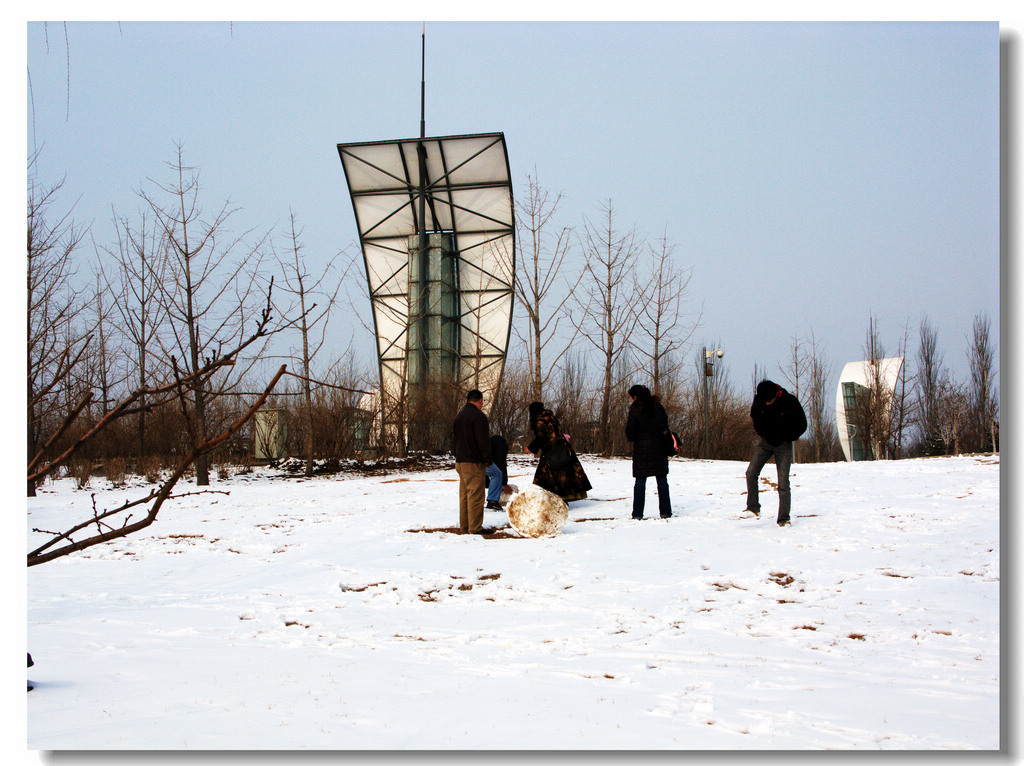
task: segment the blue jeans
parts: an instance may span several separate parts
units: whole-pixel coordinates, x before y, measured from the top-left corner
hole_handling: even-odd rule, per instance
[[[778,483],[779,509],[777,518],[778,524],[790,521],[791,503],[790,473],[793,451],[793,442],[784,442],[774,447],[762,438],[755,448],[746,472],[747,496],[747,510],[759,513],[760,509],[758,479],[763,468],[771,457],[775,458]]]
[[[486,476],[488,483],[488,488],[486,500],[496,502],[500,501],[500,497],[503,485],[502,479],[503,475],[501,469],[492,463],[488,465],[486,472]]]
[[[658,493],[659,503],[659,511],[662,518],[669,518],[672,514],[667,475],[655,476]],[[636,519],[642,518],[644,512],[647,477],[636,477],[634,486],[633,507],[632,516]]]

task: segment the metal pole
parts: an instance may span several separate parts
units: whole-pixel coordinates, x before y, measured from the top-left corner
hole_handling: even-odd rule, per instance
[[[425,21],[421,41],[421,111],[420,142],[417,148],[419,181],[418,224],[419,299],[416,309],[416,316],[420,326],[420,383],[426,383],[428,328],[427,317],[429,273],[428,241],[426,219],[426,198],[427,190],[426,149],[422,140],[425,136]]]
[[[406,440],[409,441],[408,435],[410,415],[416,415],[422,400],[422,394],[427,377],[428,365],[428,356],[427,347],[428,341],[427,300],[429,260],[426,221],[426,196],[427,190],[426,171],[425,124],[425,23],[424,21],[421,39],[421,110],[420,141],[417,146],[418,189],[417,244],[416,260],[418,265],[417,300],[415,306],[410,302],[410,323],[415,322],[419,328],[419,347],[411,350],[417,357],[417,369],[416,380],[409,380],[411,358],[407,363],[405,374],[409,384],[407,393],[413,412],[407,414],[405,420]],[[414,285],[410,284],[408,288],[411,295]]]
[[[425,138],[425,22],[423,22],[421,41],[421,125],[420,138]]]
[[[704,397],[705,455],[705,459],[710,459],[711,454],[710,449],[710,416],[708,374],[709,357],[706,346],[703,348],[704,360],[703,380],[704,382]]]

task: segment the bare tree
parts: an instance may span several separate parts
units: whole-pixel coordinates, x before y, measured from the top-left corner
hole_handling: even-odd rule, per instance
[[[86,373],[90,388],[97,390],[99,394],[98,406],[101,416],[108,412],[114,397],[114,389],[119,382],[114,366],[115,353],[111,345],[108,297],[109,293],[103,282],[101,274],[97,273],[95,287],[88,302],[88,313],[92,315],[88,326],[93,329],[94,341],[91,345],[90,353],[87,358]]]
[[[789,355],[785,364],[780,364],[779,369],[784,375],[793,395],[800,399],[801,386],[800,385],[801,379],[805,378],[807,370],[810,364],[807,353],[804,347],[804,338],[794,335],[791,340]]]
[[[663,233],[656,246],[648,248],[651,264],[647,288],[642,292],[639,307],[638,335],[644,338],[645,342],[634,344],[643,366],[650,370],[651,391],[666,399],[674,387],[686,382],[677,378],[690,368],[683,361],[686,348],[700,322],[702,308],[698,310],[696,317],[684,320],[683,313],[693,269],[682,269],[677,265],[673,256],[675,245],[668,242],[667,233]]]
[[[287,371],[286,375],[297,378],[300,384],[292,396],[280,397],[287,403],[283,405],[288,413],[288,443],[303,445],[290,451],[300,454],[309,440],[308,429],[313,428],[312,439],[320,466],[314,465],[314,475],[318,470],[329,471],[336,467],[339,460],[365,456],[371,445],[371,429],[374,419],[381,415],[372,408],[376,398],[369,382],[370,373],[360,368],[353,354],[346,352],[331,363],[321,379],[311,381],[313,419],[306,418],[306,405],[302,396],[302,384],[307,378]]]
[[[751,385],[751,397],[753,397],[757,386],[761,381],[768,379],[767,368],[760,364],[755,362],[750,381]]]
[[[791,392],[797,399],[802,401],[801,396],[801,379],[805,377],[810,364],[806,351],[803,346],[804,338],[794,335],[791,340],[789,356],[785,365],[780,364],[779,368],[791,388]],[[793,462],[798,462],[798,442],[794,442],[793,449]]]
[[[313,476],[315,440],[315,415],[312,396],[313,376],[313,364],[326,341],[329,316],[335,304],[344,276],[339,277],[332,287],[325,284],[327,279],[334,276],[333,258],[318,275],[310,275],[302,256],[301,230],[297,229],[296,214],[290,211],[287,256],[282,258],[275,253],[283,275],[283,290],[295,303],[300,316],[298,323],[301,347],[294,356],[298,361],[302,377],[300,382],[307,426],[304,450],[306,455],[305,476]],[[320,298],[322,305],[313,301]]]
[[[968,352],[968,357],[970,372],[970,383],[969,396],[974,446],[977,451],[996,451],[998,447],[997,429],[998,417],[998,401],[995,389],[995,354],[991,338],[991,322],[987,315],[978,315],[974,319],[971,341]]]
[[[848,421],[855,429],[859,439],[872,459],[880,459],[890,456],[893,446],[893,436],[895,391],[887,384],[885,366],[886,350],[881,341],[876,322],[873,315],[870,319],[864,347],[864,376],[867,384],[859,388],[853,411],[847,413]]]
[[[589,382],[586,356],[574,347],[563,359],[563,363],[559,367],[552,401],[545,402],[556,415],[562,428],[571,435],[574,447],[577,452],[589,452],[597,450],[600,436],[599,422],[596,417],[598,407],[595,399],[600,395]]]
[[[114,259],[114,275],[107,278],[107,284],[117,296],[115,303],[119,317],[118,326],[131,350],[133,377],[136,389],[143,390],[160,376],[154,374],[152,357],[155,352],[155,341],[166,312],[159,299],[158,293],[167,271],[167,254],[159,227],[153,223],[146,211],[142,211],[134,224],[125,217],[115,216],[114,220],[117,237],[116,249],[107,248],[106,252]],[[137,465],[142,466],[148,454],[147,435],[147,409],[143,398],[136,418],[135,429]],[[168,364],[166,374],[171,372]]]
[[[813,445],[815,463],[830,459],[834,453],[838,442],[835,423],[829,409],[829,405],[831,390],[830,386],[834,366],[826,358],[824,344],[819,342],[812,331],[809,341],[810,347],[807,353],[807,383],[805,387],[807,404],[806,408]]]
[[[488,417],[492,434],[500,434],[509,442],[510,449],[521,448],[533,438],[523,439],[528,429],[527,418],[527,407],[533,399],[534,391],[530,363],[524,350],[519,353],[513,352],[506,362],[502,383],[491,405]]]
[[[897,356],[905,361],[900,367],[898,376],[895,382],[889,420],[890,426],[889,439],[891,446],[891,454],[896,460],[904,457],[903,448],[905,433],[915,419],[912,395],[913,387],[913,382],[909,376],[908,367],[905,362],[906,354],[909,343],[909,321],[904,327],[904,331],[899,343]]]
[[[263,257],[262,248],[265,236],[246,246],[242,241],[251,231],[234,238],[228,231],[229,221],[236,211],[226,201],[210,219],[204,217],[200,202],[199,170],[185,165],[182,147],[179,143],[175,159],[167,163],[173,178],[166,185],[150,180],[157,190],[139,192],[154,216],[167,249],[168,263],[167,279],[160,285],[161,303],[166,314],[167,342],[165,352],[179,361],[186,376],[193,374],[220,356],[220,349],[241,337],[247,317],[253,313],[251,303],[257,288],[256,273]],[[196,430],[188,435],[195,446],[207,441],[207,405],[216,392],[199,385],[191,391],[191,403],[196,416],[188,421]],[[196,460],[197,483],[201,486],[209,484],[209,456],[201,451]],[[223,379],[220,391],[227,390],[230,381]]]
[[[598,427],[598,451],[607,455],[611,445],[610,430],[610,411],[620,358],[630,345],[630,337],[638,319],[639,293],[634,271],[643,245],[634,229],[623,233],[616,228],[614,207],[610,199],[600,206],[600,219],[597,224],[585,218],[582,245],[585,260],[584,281],[574,299],[578,312],[573,324],[596,350],[599,356],[602,378],[600,385],[601,399]]]
[[[938,350],[938,333],[925,316],[919,324],[919,345],[917,355],[917,367],[915,377],[916,407],[918,414],[918,424],[919,450],[926,455],[945,454],[946,448],[941,438],[939,421],[940,413],[940,385],[943,375],[943,366],[941,354]]]
[[[558,334],[559,323],[565,317],[564,308],[574,290],[561,279],[571,249],[573,229],[569,227],[557,227],[554,221],[562,198],[560,193],[551,200],[548,191],[542,188],[535,176],[527,176],[526,194],[516,197],[516,243],[519,249],[515,297],[526,314],[527,328],[523,333],[516,324],[513,329],[517,338],[527,348],[533,400],[543,400],[544,389],[559,362],[568,351],[576,335],[564,340]],[[556,343],[564,343],[559,351],[552,348]],[[559,286],[564,288],[560,295],[556,290]]]
[[[27,566],[35,566],[86,548],[130,535],[152,524],[164,502],[173,498],[172,492],[177,483],[201,455],[211,453],[238,431],[261,406],[286,370],[282,365],[262,394],[250,408],[219,434],[204,439],[193,447],[159,486],[144,496],[109,509],[94,508],[92,516],[62,531],[32,530],[49,535],[48,540],[27,554]],[[265,334],[270,315],[269,308],[264,312],[254,334],[235,348],[186,377],[180,377],[166,386],[152,388],[144,392],[138,390],[127,396],[61,454],[52,460],[44,460],[42,451],[28,462],[28,476],[31,483],[51,474],[72,459],[73,455],[118,420],[131,414],[143,399],[149,400],[149,407],[165,406],[181,400],[190,388],[204,386],[208,378],[230,367],[241,350]],[[54,437],[66,431],[77,418],[92,396],[90,391],[82,399],[79,406],[56,431]],[[147,508],[144,516],[135,519],[134,514],[139,508]]]
[[[970,417],[970,396],[966,386],[954,380],[945,372],[939,382],[937,391],[938,413],[937,423],[941,440],[946,445],[948,454],[961,454],[964,436]]]
[[[26,361],[27,407],[27,453],[36,455],[48,422],[62,417],[60,403],[56,393],[78,364],[90,340],[88,334],[78,330],[76,321],[82,306],[78,293],[71,287],[75,271],[73,257],[85,233],[71,218],[71,211],[53,214],[64,181],[48,186],[39,183],[33,175],[35,156],[29,162],[27,208],[27,353]],[[35,496],[35,484],[31,480],[26,488],[29,496]]]

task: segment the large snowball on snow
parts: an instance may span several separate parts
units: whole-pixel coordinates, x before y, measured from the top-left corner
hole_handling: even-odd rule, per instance
[[[531,537],[553,536],[560,533],[561,529],[568,517],[568,506],[558,495],[535,485],[529,485],[521,492],[512,497],[506,510],[511,525],[518,533]]]

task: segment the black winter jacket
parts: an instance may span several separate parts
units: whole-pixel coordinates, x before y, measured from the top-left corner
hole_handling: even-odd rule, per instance
[[[491,463],[489,428],[487,416],[474,404],[467,403],[457,415],[453,425],[453,451],[456,462],[480,463],[486,465]]]
[[[633,443],[632,476],[637,477],[663,476],[668,474],[668,458],[665,448],[665,432],[669,430],[667,414],[660,402],[653,401],[645,408],[638,399],[632,403],[629,409],[625,430],[626,439]]]
[[[779,397],[770,405],[755,397],[750,412],[754,428],[759,436],[772,446],[777,446],[787,441],[795,441],[806,431],[807,423],[804,411],[798,400],[791,394],[780,387]]]

